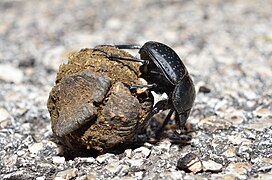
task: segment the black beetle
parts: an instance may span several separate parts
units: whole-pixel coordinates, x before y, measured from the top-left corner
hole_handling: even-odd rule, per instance
[[[115,59],[133,61],[140,62],[144,64],[140,67],[141,74],[142,73],[141,77],[145,79],[148,83],[148,85],[131,85],[129,89],[134,89],[138,88],[147,87],[159,94],[165,93],[168,95],[168,99],[162,100],[156,103],[151,112],[147,116],[145,120],[145,126],[152,116],[159,112],[161,110],[165,110],[170,109],[169,113],[165,119],[163,124],[157,133],[157,134],[161,132],[166,124],[170,121],[171,116],[175,111],[175,122],[179,130],[183,129],[188,118],[195,99],[195,89],[193,81],[191,79],[185,66],[175,51],[166,45],[158,42],[152,41],[147,41],[143,46],[135,45],[114,45],[112,46],[121,49],[139,49],[140,59],[136,58],[123,57],[117,56],[113,54],[108,54],[108,58]]]

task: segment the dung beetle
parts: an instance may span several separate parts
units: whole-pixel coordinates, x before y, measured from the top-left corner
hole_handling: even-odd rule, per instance
[[[153,91],[160,94],[165,93],[168,95],[168,99],[161,100],[156,103],[145,119],[145,122],[143,126],[145,126],[151,118],[154,115],[160,111],[170,109],[170,110],[157,134],[161,132],[166,124],[168,123],[173,113],[175,113],[175,122],[179,130],[182,130],[185,126],[186,121],[188,118],[195,99],[195,89],[194,84],[185,66],[182,61],[173,49],[164,44],[158,42],[152,41],[147,41],[143,46],[137,45],[109,45],[121,49],[139,49],[140,59],[136,58],[125,57],[121,57],[113,54],[107,54],[108,58],[113,59],[141,62],[143,65],[140,67],[141,77],[145,79],[148,83],[147,85],[130,85],[130,89],[142,88],[144,87],[148,88]]]

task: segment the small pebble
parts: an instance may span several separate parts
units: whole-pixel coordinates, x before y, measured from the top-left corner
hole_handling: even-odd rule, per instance
[[[31,145],[28,147],[28,149],[31,153],[36,154],[41,150],[43,149],[43,143],[35,143]]]
[[[239,110],[235,110],[231,112],[229,112],[225,115],[224,119],[232,124],[232,125],[237,126],[241,124],[242,122],[246,120],[246,118],[243,111]]]
[[[250,171],[252,167],[251,166],[248,162],[232,162],[226,167],[226,171],[236,175],[239,177],[239,175],[243,175],[245,174],[249,171]]]
[[[54,180],[69,180],[77,176],[78,172],[78,169],[76,168],[69,168],[71,169],[67,169],[63,171],[58,172],[55,177]]]
[[[65,162],[65,158],[63,157],[57,156],[53,156],[52,159],[53,163],[56,164],[63,164]]]
[[[198,171],[199,172],[203,170],[202,168],[202,165],[200,161],[192,161],[189,165],[188,163],[189,168],[188,166],[188,170],[194,173],[195,175]]]
[[[196,173],[202,170],[202,165],[199,158],[196,154],[192,153],[189,153],[179,159],[177,163],[177,168],[181,170],[184,170],[186,172],[191,172]]]
[[[95,162],[95,158],[91,157],[81,157],[79,158],[75,158],[77,159],[81,162],[90,163],[90,164]]]
[[[225,150],[223,154],[225,156],[229,158],[231,157],[235,157],[236,153],[235,151],[237,150],[235,148],[231,146],[232,147],[227,147],[229,148]]]
[[[126,157],[131,158],[132,156],[132,149],[126,149],[124,153]]]
[[[136,172],[135,173],[136,179],[142,179],[144,174],[144,172],[140,171]]]
[[[125,161],[129,163],[131,167],[141,167],[144,163],[145,159],[141,158],[140,159],[136,159],[132,158],[134,159],[129,159]]]
[[[138,158],[139,156],[139,154],[141,154],[140,157],[145,158],[147,158],[150,154],[151,150],[145,147],[140,147],[136,149],[133,151],[133,153],[138,154]]]
[[[207,160],[209,161],[202,161],[203,169],[203,171],[208,171],[217,172],[221,171],[223,166],[222,165],[211,160]]]
[[[177,168],[186,172],[193,172],[194,174],[201,171],[210,171],[217,172],[221,171],[223,166],[221,164],[217,163],[216,162],[212,160],[202,161],[196,154],[192,153],[188,153],[183,157],[178,160],[177,164]]]
[[[234,145],[239,145],[245,140],[247,139],[242,138],[242,135],[240,134],[236,134],[238,135],[231,135],[227,136],[228,140]]]
[[[211,89],[205,86],[200,86],[199,88],[199,92],[206,94],[206,93],[210,93],[211,91]]]
[[[264,117],[271,116],[272,118],[272,111],[266,108],[260,107],[258,107],[254,112],[255,115],[259,117]]]
[[[119,160],[112,160],[111,162],[110,160],[105,168],[106,169],[113,174],[114,174],[120,171],[121,169],[120,163]]]
[[[17,150],[17,155],[20,156],[21,156],[25,154],[25,151],[23,150],[19,150],[18,152]]]
[[[45,180],[45,176],[39,176],[41,177],[37,177],[36,180]]]
[[[110,158],[114,157],[114,154],[109,153],[105,153],[107,154],[100,155],[96,157],[96,160],[100,163],[102,163],[110,159]]]

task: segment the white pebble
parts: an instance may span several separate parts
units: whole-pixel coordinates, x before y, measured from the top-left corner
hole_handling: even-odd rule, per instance
[[[141,153],[143,158],[144,156],[145,158],[149,156],[151,151],[151,150],[145,147],[140,147],[136,149],[135,148],[134,153]]]
[[[35,143],[31,145],[28,147],[28,149],[31,153],[36,154],[43,148],[43,143]]]
[[[57,156],[53,156],[52,159],[54,164],[63,164],[65,162],[65,158],[63,157]]]

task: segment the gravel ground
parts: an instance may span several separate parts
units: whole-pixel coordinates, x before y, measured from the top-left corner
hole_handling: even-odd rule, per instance
[[[0,5],[0,156],[0,179],[96,179],[203,179],[271,179],[272,173],[272,52],[272,0],[259,1],[255,0],[248,1],[244,0],[230,1],[209,0],[203,1],[142,0],[128,1],[102,0],[84,1],[44,0],[40,1],[30,0],[1,0]],[[50,90],[53,86],[59,65],[67,60],[67,56],[72,52],[100,44],[116,44],[137,43],[142,44],[149,40],[160,41],[172,47],[182,58],[193,78],[198,92],[194,108],[188,121],[192,128],[192,142],[187,145],[172,144],[167,140],[154,144],[147,143],[137,148],[130,147],[120,154],[107,153],[96,157],[84,157],[64,158],[63,149],[52,136],[50,118],[46,105]],[[195,159],[193,164],[189,162],[190,158]],[[182,168],[185,163],[189,169]]]

